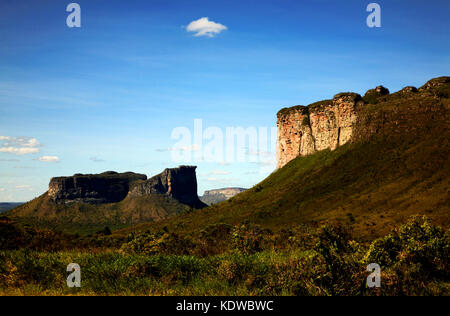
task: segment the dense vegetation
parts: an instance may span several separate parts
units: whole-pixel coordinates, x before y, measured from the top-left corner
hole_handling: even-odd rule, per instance
[[[308,236],[292,234],[284,245],[277,244],[276,239],[284,237],[267,234],[256,226],[238,225],[229,231],[231,242],[229,250],[220,254],[192,254],[198,250],[190,246],[200,241],[181,241],[175,236],[163,231],[159,234],[145,233],[130,237],[129,241],[125,241],[120,249],[112,247],[96,251],[88,248],[75,250],[39,250],[35,247],[17,247],[13,250],[0,250],[0,294],[50,295],[56,294],[124,295],[128,294],[173,295],[445,295],[450,293],[449,246],[449,233],[433,225],[427,218],[413,217],[404,225],[384,237],[367,244],[361,244],[351,239],[343,227],[326,225],[318,229]],[[81,266],[82,276],[82,288],[67,288],[66,283],[66,266],[73,261]],[[382,268],[381,288],[370,288],[366,286],[367,264],[378,261]]]

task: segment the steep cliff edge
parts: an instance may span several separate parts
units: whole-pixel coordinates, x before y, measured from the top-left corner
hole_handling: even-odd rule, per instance
[[[308,155],[320,150],[329,149],[333,150],[346,143],[351,139],[353,128],[357,118],[357,107],[362,104],[360,95],[355,93],[343,93],[335,95],[332,100],[328,100],[317,102],[308,106],[297,106],[280,110],[277,115],[278,138],[277,145],[277,167],[280,168],[299,155],[304,156]]]
[[[154,194],[167,194],[180,202],[194,208],[202,208],[206,206],[198,197],[197,193],[196,166],[181,166],[178,168],[167,168],[161,173],[145,181],[139,181],[134,184],[128,195],[132,197],[144,196]]]
[[[131,183],[140,180],[146,180],[147,176],[142,174],[138,174],[130,172],[124,173],[119,173],[110,171],[100,174],[90,174],[86,175],[80,174],[76,174],[70,177],[58,177],[50,179],[48,195],[51,199],[57,203],[63,204],[79,202],[92,204],[109,203],[113,203],[121,201],[127,196]]]
[[[379,120],[369,120],[366,108],[387,101],[395,103],[415,96],[432,97],[439,97],[439,94],[445,94],[450,77],[440,77],[429,81],[419,89],[409,86],[396,93],[392,94],[384,86],[379,86],[366,92],[363,98],[357,93],[342,93],[335,95],[333,99],[320,101],[307,106],[296,106],[280,110],[277,115],[277,126],[278,130],[277,143],[277,168],[281,168],[297,156],[306,156],[319,151],[327,149],[333,150],[351,141],[377,133],[379,129],[373,127],[374,122],[379,122]],[[409,112],[415,115],[435,110],[436,107],[426,108],[416,104],[412,104],[413,109],[406,110],[405,115]],[[395,120],[384,119],[389,122],[395,127]],[[377,112],[372,109],[371,113]]]

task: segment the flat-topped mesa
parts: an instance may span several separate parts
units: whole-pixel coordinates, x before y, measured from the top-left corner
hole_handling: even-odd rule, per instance
[[[300,155],[305,156],[320,150],[329,149],[333,150],[339,146],[345,144],[351,139],[353,126],[356,122],[356,108],[358,103],[361,99],[361,95],[354,93],[341,93],[334,96],[332,100],[319,101],[308,106],[297,106],[280,110],[277,115],[278,138],[277,141],[277,168],[281,168],[290,161]]]
[[[424,97],[450,98],[450,77],[444,76],[430,80],[418,89],[412,86],[408,86],[391,95],[388,89],[382,86],[368,90],[363,97],[355,93],[342,93],[335,95],[333,99],[320,101],[307,106],[296,106],[280,110],[277,115],[278,136],[277,141],[277,168],[281,168],[297,156],[305,156],[326,149],[333,150],[349,141],[361,138],[363,134],[368,135],[376,133],[388,125],[377,122],[367,122],[367,118],[361,116],[361,110],[367,105],[374,105],[398,98],[409,98],[419,93]],[[413,112],[415,116],[425,111],[434,111],[421,106],[421,112]],[[397,119],[392,127],[399,127],[401,122]],[[406,122],[407,112],[402,120]]]
[[[208,205],[212,205],[229,199],[247,190],[248,189],[236,187],[228,187],[230,188],[225,188],[209,190],[204,191],[204,195],[200,197],[200,200]]]
[[[172,197],[182,203],[190,206],[194,208],[202,208],[206,206],[203,202],[201,202],[197,194],[196,166],[181,166],[177,168],[167,168],[161,173],[145,181],[139,181],[134,184],[130,190],[129,196],[133,197],[144,196],[152,194],[166,194]]]
[[[148,179],[146,175],[129,172],[125,173],[119,173],[111,171],[100,174],[76,174],[70,177],[64,177],[52,178],[49,185],[48,195],[55,202],[59,204],[66,204],[79,202],[92,204],[115,203],[122,201],[128,196],[133,197],[137,197],[148,196],[154,194],[163,194],[168,195],[173,198],[182,203],[195,208],[202,208],[206,206],[198,197],[197,193],[196,166],[181,166],[178,168],[170,168],[166,169],[160,174]]]
[[[243,188],[233,187],[228,187],[230,188],[226,188],[209,190],[204,191],[204,193],[203,197],[207,196],[216,195],[220,195],[218,194],[224,195],[227,199],[233,197],[238,194],[247,190],[248,189]]]
[[[119,173],[111,171],[100,174],[76,174],[70,177],[57,177],[50,180],[48,195],[55,202],[59,204],[64,204],[78,202],[93,204],[108,203],[113,203],[121,201],[127,196],[131,183],[140,180],[146,180],[147,176],[142,174],[138,174],[130,172],[124,173]]]

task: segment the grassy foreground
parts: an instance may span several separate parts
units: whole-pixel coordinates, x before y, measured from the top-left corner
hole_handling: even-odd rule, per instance
[[[170,235],[145,233],[131,237],[118,248],[82,248],[57,251],[40,249],[39,244],[31,244],[26,247],[0,251],[0,294],[5,295],[450,295],[449,245],[450,237],[449,232],[435,226],[426,217],[413,217],[407,223],[386,236],[369,243],[361,244],[353,240],[343,227],[326,225],[314,232],[305,241],[300,235],[292,234],[283,248],[256,226],[242,225],[233,228],[230,232],[232,246],[229,251],[215,255],[185,255],[179,254],[187,251],[186,245]],[[81,266],[81,288],[68,288],[66,284],[66,266],[72,262]],[[367,265],[374,262],[381,266],[381,288],[367,288],[366,281],[368,276]]]

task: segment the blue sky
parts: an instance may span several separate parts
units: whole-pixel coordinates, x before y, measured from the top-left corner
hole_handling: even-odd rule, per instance
[[[46,192],[50,177],[80,173],[96,173],[108,170],[141,172],[151,176],[176,165],[167,149],[175,144],[170,134],[174,128],[184,126],[193,129],[194,119],[202,119],[204,127],[274,127],[276,122],[276,112],[283,107],[327,99],[341,91],[353,91],[363,94],[366,90],[382,84],[394,92],[407,85],[421,86],[427,79],[450,74],[450,1],[377,1],[381,6],[382,28],[368,28],[366,22],[368,1],[307,1],[275,0],[179,1],[171,0],[131,1],[93,0],[76,2],[81,6],[81,28],[68,28],[66,22],[68,1],[46,1],[2,0],[0,4],[0,137],[0,148],[33,148],[27,153],[0,151],[0,201],[25,201]],[[250,187],[266,177],[272,169],[248,162],[225,164],[194,162],[198,167],[199,194],[205,190],[229,186]],[[212,37],[196,35],[185,28],[203,16],[228,28]]]

